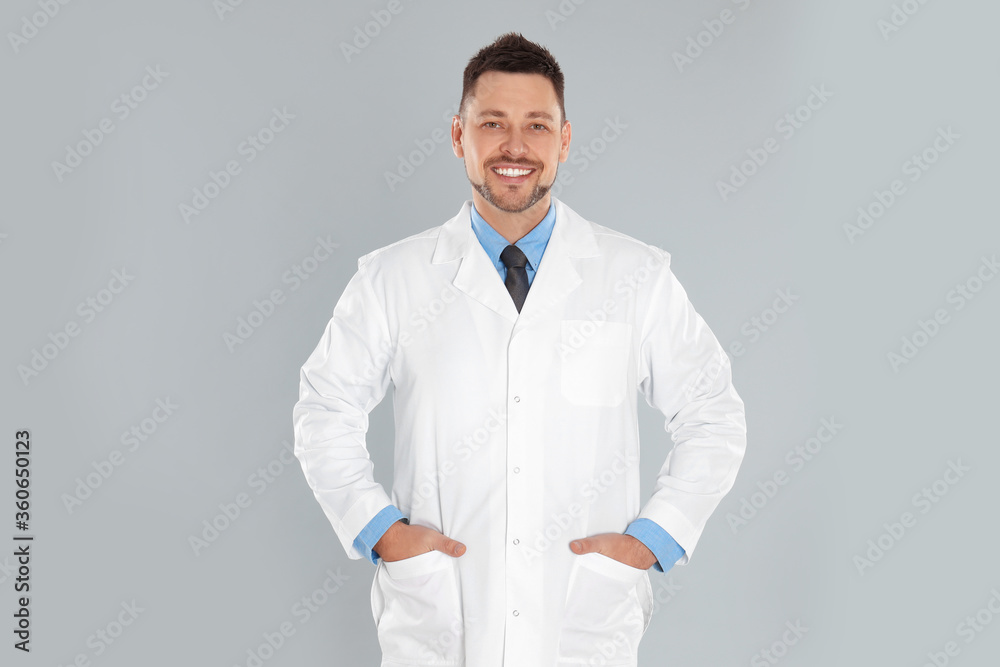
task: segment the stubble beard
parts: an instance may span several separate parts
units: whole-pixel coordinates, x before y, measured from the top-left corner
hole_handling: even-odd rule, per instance
[[[490,185],[486,176],[481,184],[475,183],[469,178],[471,184],[474,189],[484,200],[500,210],[511,213],[520,213],[529,209],[543,199],[551,189],[551,185],[544,185],[540,182],[535,185],[531,192],[515,200],[510,192],[497,192]],[[558,164],[556,168],[558,174]],[[501,187],[505,187],[502,183]]]

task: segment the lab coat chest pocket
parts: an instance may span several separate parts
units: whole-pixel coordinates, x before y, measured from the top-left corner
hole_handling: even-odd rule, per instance
[[[566,320],[561,322],[561,333],[559,353],[562,365],[560,384],[562,396],[573,404],[595,407],[615,407],[623,401],[627,394],[631,345],[632,326],[628,323],[588,320]]]
[[[652,596],[648,573],[598,553],[589,553],[575,557],[570,575],[563,625],[559,639],[558,664],[571,664],[636,665],[638,642],[647,628],[652,615]]]
[[[454,558],[438,551],[432,551],[395,562],[381,561],[372,588],[372,607],[383,657],[383,664],[402,665],[461,665],[464,659],[464,637],[457,564]]]

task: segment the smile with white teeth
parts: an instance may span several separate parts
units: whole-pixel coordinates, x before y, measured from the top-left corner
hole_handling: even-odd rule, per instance
[[[493,168],[494,172],[507,177],[518,177],[526,175],[535,170],[531,169],[522,169],[500,168]]]

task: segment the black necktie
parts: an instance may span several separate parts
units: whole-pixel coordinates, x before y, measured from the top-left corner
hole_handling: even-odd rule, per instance
[[[528,279],[526,270],[527,258],[520,248],[509,244],[501,253],[500,258],[507,268],[505,284],[512,298],[518,312],[520,312],[529,289]]]

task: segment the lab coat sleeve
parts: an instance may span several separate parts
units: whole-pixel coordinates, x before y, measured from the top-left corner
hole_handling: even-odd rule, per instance
[[[651,278],[639,342],[639,389],[649,404],[662,412],[673,444],[658,474],[652,496],[637,517],[650,519],[669,533],[684,551],[677,564],[688,563],[709,518],[733,485],[746,448],[746,426],[743,402],[733,386],[730,361],[719,342],[689,300],[685,291],[669,267],[669,254],[656,248],[663,260],[661,267]]]
[[[359,268],[346,287],[317,346],[301,368],[299,398],[293,409],[294,452],[301,464],[306,480],[349,557],[357,560],[367,556],[356,547],[355,540],[372,519],[392,503],[384,488],[375,481],[366,442],[370,411],[382,400],[390,383],[389,365],[392,353],[392,345],[383,307],[377,298],[367,272],[367,266],[359,261]]]

